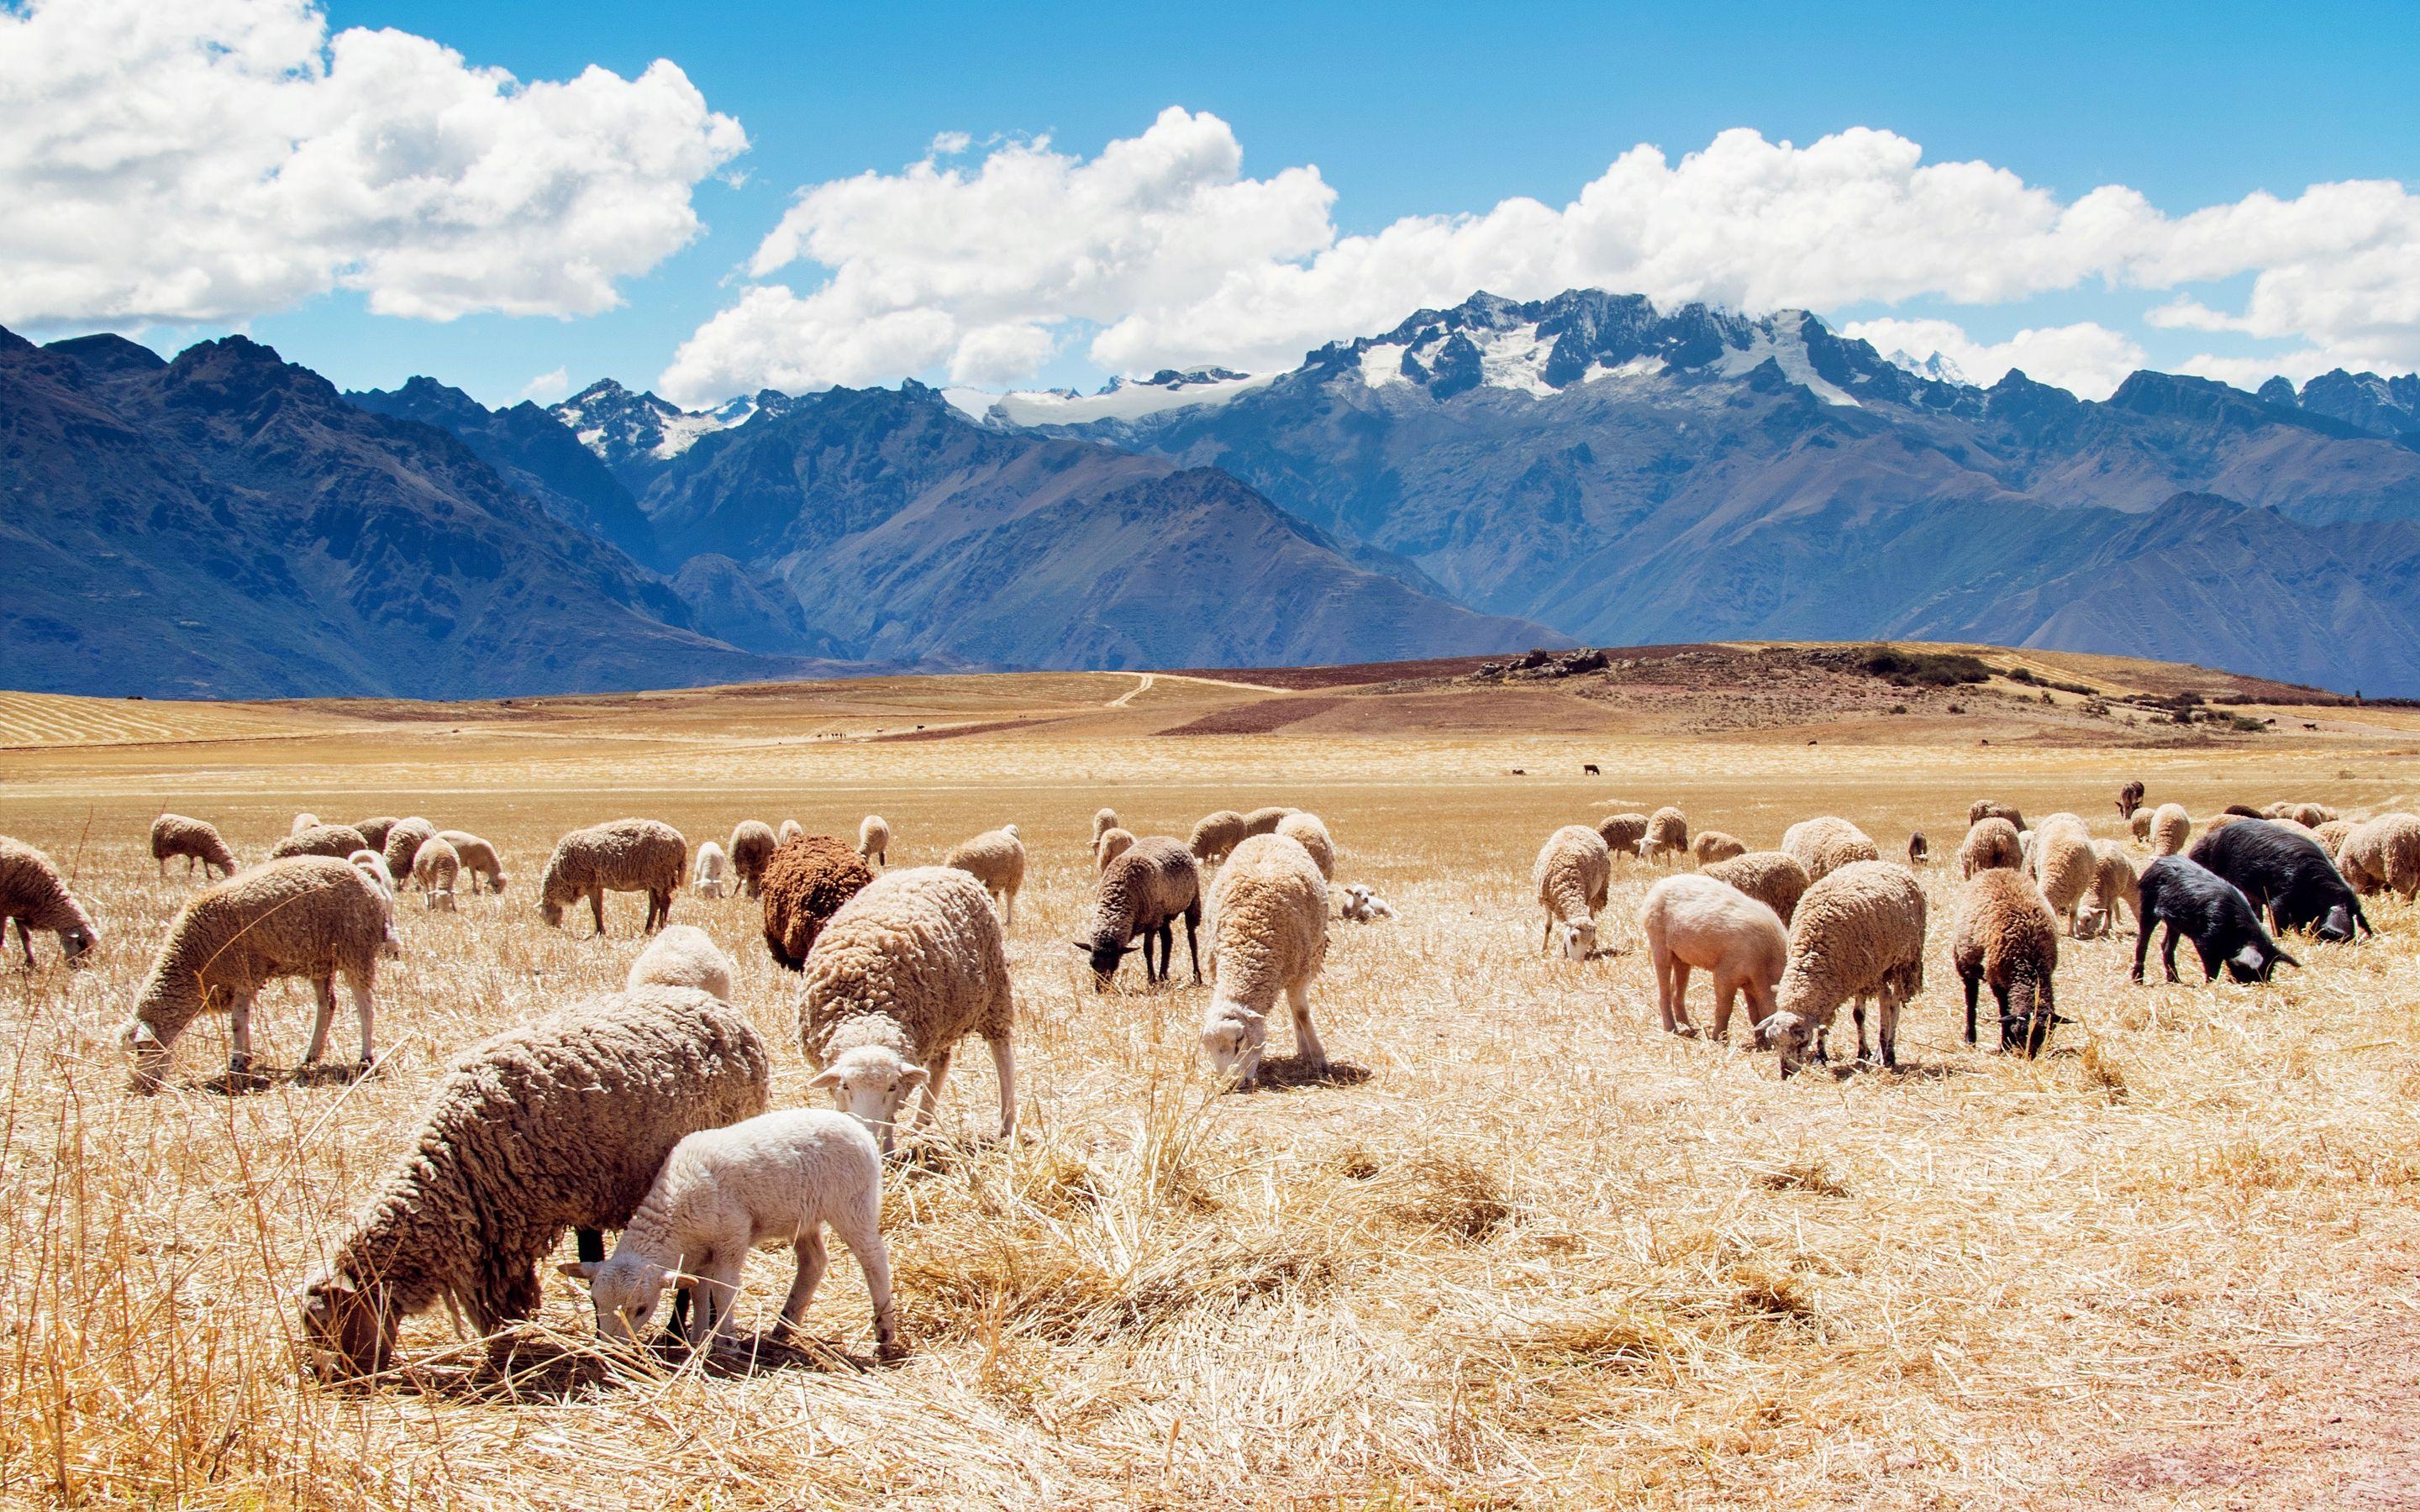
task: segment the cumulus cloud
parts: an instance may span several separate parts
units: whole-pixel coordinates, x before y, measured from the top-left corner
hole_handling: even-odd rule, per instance
[[[545,403],[563,397],[570,393],[571,385],[566,366],[558,366],[551,371],[535,377],[523,387],[519,395],[519,399]]]
[[[648,270],[699,232],[691,189],[747,146],[737,121],[713,112],[679,69],[660,60],[632,80],[593,67],[570,81],[525,83],[400,30],[349,29],[333,36],[314,0],[36,0],[0,10],[0,323],[35,326],[243,321],[338,287],[360,290],[377,313],[441,319],[480,311],[566,316],[597,312],[617,303],[616,282]]]
[[[1902,351],[1915,358],[1946,357],[1972,382],[1990,387],[2012,369],[2022,370],[2029,378],[2061,387],[2087,399],[2106,398],[2127,376],[2147,364],[2144,349],[2131,338],[2093,322],[2022,330],[2005,343],[1983,343],[1973,340],[1960,325],[1946,319],[1883,318],[1845,323],[1841,334],[1867,341],[1886,357]]]
[[[921,372],[1017,374],[1078,346],[1096,364],[1130,372],[1211,362],[1257,370],[1292,364],[1319,343],[1386,329],[1418,307],[1455,303],[1479,289],[1527,299],[1583,285],[1646,294],[1666,305],[1699,299],[1756,313],[1931,299],[1969,305],[2004,303],[2085,285],[2171,291],[2254,274],[2242,312],[2173,304],[2178,318],[2404,369],[2420,362],[2420,201],[2392,181],[2318,185],[2292,200],[2262,195],[2171,218],[2125,186],[2103,186],[2069,201],[1986,162],[1926,163],[1919,145],[1887,131],[1853,129],[1802,147],[1737,129],[1675,162],[1652,146],[1626,151],[1565,206],[1512,197],[1475,214],[1406,217],[1368,235],[1340,236],[1330,216],[1336,193],[1312,165],[1249,178],[1234,133],[1216,116],[1175,109],[1087,161],[1038,141],[1006,143],[968,164],[938,162],[963,150],[952,132],[919,164],[807,188],[746,270],[759,283],[694,333],[661,379],[665,392],[697,402],[752,389],[871,382]],[[2094,325],[2031,331],[2009,344],[2010,362],[2096,388],[2135,350],[2131,338]],[[1960,336],[1962,342],[1987,368],[2001,356]]]

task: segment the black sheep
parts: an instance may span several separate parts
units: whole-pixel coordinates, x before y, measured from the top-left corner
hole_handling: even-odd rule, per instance
[[[2191,858],[2238,887],[2257,909],[2267,909],[2274,932],[2309,931],[2324,941],[2346,942],[2354,938],[2355,930],[2371,933],[2359,900],[2317,841],[2299,826],[2267,820],[2241,820],[2199,837],[2186,853]]]
[[[2167,981],[2178,981],[2175,956],[2180,933],[2192,937],[2209,980],[2215,980],[2222,964],[2237,982],[2267,981],[2277,962],[2300,966],[2300,963],[2281,949],[2262,928],[2249,900],[2235,885],[2185,856],[2170,856],[2153,859],[2141,875],[2137,940],[2131,980],[2142,982],[2145,957],[2155,924],[2166,924],[2161,952]]]

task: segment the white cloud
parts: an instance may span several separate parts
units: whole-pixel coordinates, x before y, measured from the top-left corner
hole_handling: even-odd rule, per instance
[[[2147,364],[2144,349],[2131,338],[2093,322],[2022,330],[2007,342],[1993,344],[1973,341],[1962,328],[1950,320],[1881,318],[1843,324],[1841,334],[1869,342],[1885,357],[1901,350],[1919,359],[1938,354],[1948,357],[1972,383],[1989,387],[2013,369],[2023,370],[2029,378],[2061,387],[2087,399],[2106,398],[2127,376]]]
[[[1925,163],[1917,144],[1885,131],[1853,129],[1801,147],[1734,130],[1675,162],[1650,146],[1625,152],[1564,207],[1514,197],[1477,214],[1404,218],[1370,235],[1340,237],[1329,217],[1335,193],[1311,165],[1249,179],[1233,132],[1217,116],[1171,108],[1138,137],[1114,142],[1090,161],[1054,151],[1047,140],[1000,146],[969,166],[915,165],[809,187],[749,263],[760,285],[692,335],[663,378],[664,392],[696,401],[755,388],[871,382],[925,370],[1005,369],[1078,342],[1096,363],[1129,372],[1210,362],[1265,371],[1327,340],[1385,330],[1419,306],[1453,303],[1481,288],[1521,299],[1584,285],[1647,294],[1664,304],[1700,299],[1753,312],[1936,299],[1957,304],[2000,304],[2088,284],[2170,291],[2253,274],[2245,309],[2210,323],[2399,370],[2420,363],[2420,200],[2392,181],[2321,184],[2288,201],[2262,194],[2172,219],[2128,187],[2103,186],[2069,202],[1985,162]],[[2027,332],[2019,363],[2096,386],[2134,349],[2131,338],[2093,325]],[[872,343],[858,329],[871,320],[916,339]],[[995,334],[1002,326],[1049,334],[1011,347]]]
[[[551,371],[533,378],[518,394],[519,399],[545,403],[561,398],[569,393],[571,385],[566,367],[559,366]]]
[[[524,83],[404,31],[352,29],[331,36],[313,0],[31,0],[0,10],[0,323],[37,326],[243,321],[338,287],[360,290],[379,313],[441,319],[474,312],[588,315],[617,304],[616,282],[650,269],[698,233],[691,189],[747,146],[737,121],[713,112],[680,69],[660,60],[632,80],[593,67],[570,81]]]

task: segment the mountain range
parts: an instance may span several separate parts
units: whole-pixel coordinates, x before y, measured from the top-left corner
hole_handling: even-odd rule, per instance
[[[1284,374],[1171,369],[1088,394],[876,389],[752,396],[700,412],[603,380],[556,406],[490,409],[431,378],[350,394],[242,337],[197,345],[172,361],[110,335],[35,345],[0,332],[0,618],[13,687],[225,697],[370,692],[447,697],[693,684],[862,668],[1232,666],[1436,656],[1546,645],[1734,639],[1951,639],[2160,656],[2371,693],[2420,693],[2420,380],[2339,373],[2253,393],[2148,371],[2095,403],[2013,373],[1983,389],[1942,361],[1882,356],[1799,311],[1757,317],[1582,289],[1526,304],[1484,295],[1314,352]]]

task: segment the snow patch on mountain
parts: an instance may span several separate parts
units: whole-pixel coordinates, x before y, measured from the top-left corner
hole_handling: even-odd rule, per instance
[[[1946,353],[1937,351],[1921,358],[1901,348],[1893,350],[1885,360],[1895,366],[1917,376],[1936,381],[1972,387],[1973,381],[1959,364]]]
[[[1552,351],[1552,342],[1540,341],[1537,325],[1533,322],[1489,333],[1479,342],[1483,385],[1527,393],[1539,397],[1550,397],[1558,391],[1544,380],[1544,372]]]
[[[965,389],[943,391],[945,399],[977,420],[995,419],[1018,426],[1068,425],[1112,420],[1135,420],[1176,409],[1207,405],[1221,405],[1275,380],[1280,374],[1247,375],[1221,367],[1182,371],[1165,370],[1140,380],[1115,378],[1094,394],[1081,394],[1069,390],[1023,391],[994,396]]]
[[[1407,384],[1411,381],[1402,371],[1402,360],[1409,347],[1400,344],[1382,344],[1370,347],[1360,356],[1360,377],[1369,389],[1379,389],[1394,384]]]
[[[1862,408],[1859,401],[1815,372],[1806,349],[1803,328],[1785,317],[1758,323],[1757,333],[1745,348],[1728,348],[1715,367],[1725,377],[1743,377],[1771,358],[1787,378],[1807,388],[1825,403],[1840,407]]]

